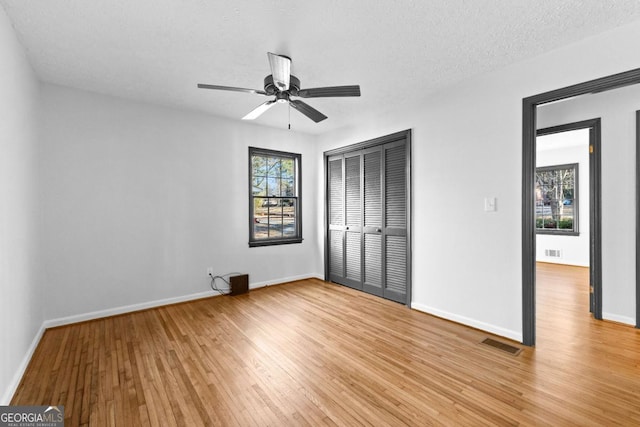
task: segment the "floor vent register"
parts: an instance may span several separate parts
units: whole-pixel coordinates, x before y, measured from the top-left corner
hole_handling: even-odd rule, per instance
[[[482,343],[498,349],[512,355],[517,356],[523,349],[501,342],[490,338],[486,338]]]

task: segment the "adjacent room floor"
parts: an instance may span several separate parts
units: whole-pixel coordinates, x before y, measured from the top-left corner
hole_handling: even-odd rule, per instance
[[[255,290],[244,296],[216,297],[47,330],[11,404],[64,404],[68,425],[367,425],[490,424],[587,425],[640,424],[640,331],[629,326],[592,320],[588,311],[587,275],[582,268],[545,265],[538,268],[538,347],[526,348],[516,356],[481,343],[489,334],[411,310],[401,305],[344,287],[314,279]],[[523,347],[498,337],[491,337],[508,344]]]

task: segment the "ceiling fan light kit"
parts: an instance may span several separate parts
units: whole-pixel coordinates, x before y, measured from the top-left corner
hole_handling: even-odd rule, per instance
[[[317,123],[326,119],[326,116],[303,101],[291,99],[291,97],[311,98],[324,97],[353,97],[360,96],[360,89],[359,85],[337,86],[303,89],[300,88],[300,80],[295,76],[291,75],[291,59],[287,56],[275,54],[268,52],[268,57],[271,70],[271,74],[264,78],[264,90],[260,90],[205,84],[197,84],[198,88],[249,93],[266,96],[275,96],[275,98],[261,104],[242,118],[244,120],[253,120],[257,118],[277,103],[287,103],[301,113]]]

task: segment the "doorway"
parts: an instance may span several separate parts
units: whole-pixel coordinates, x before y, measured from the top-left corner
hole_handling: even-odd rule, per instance
[[[599,224],[591,219],[598,216],[601,197],[600,170],[594,166],[600,164],[601,118],[542,128],[537,131],[536,146],[535,201],[536,259],[536,278],[542,273],[547,279],[552,272],[557,271],[559,283],[566,276],[571,282],[583,277],[576,286],[585,288],[580,290],[589,296],[588,304],[578,305],[578,309],[591,312],[596,319],[602,319],[600,240]],[[586,268],[587,273],[564,275],[565,270],[577,272]],[[554,268],[552,266],[573,266],[573,268]],[[558,283],[564,287],[569,284]],[[546,117],[542,114],[543,123]]]
[[[522,199],[522,282],[523,344],[533,346],[536,341],[536,325],[535,312],[536,300],[535,255],[536,251],[535,234],[535,186],[536,146],[536,111],[538,106],[582,95],[603,92],[640,83],[640,68],[630,71],[586,82],[533,96],[523,99],[523,164],[522,170],[523,176]],[[600,212],[596,210],[595,215],[591,220],[597,228],[598,234],[601,224]],[[635,282],[636,294],[640,293],[640,277],[636,276]],[[640,311],[636,305],[636,325],[640,324]],[[594,247],[595,257],[601,257],[600,248]],[[600,262],[592,263],[591,268],[600,268]],[[599,162],[591,172],[600,171]],[[637,252],[634,260],[637,266],[639,262]],[[601,298],[601,295],[597,295],[594,288],[594,298]],[[596,206],[600,206],[600,200],[595,200]],[[636,230],[636,239],[638,239],[638,230]],[[598,242],[601,236],[596,236]]]

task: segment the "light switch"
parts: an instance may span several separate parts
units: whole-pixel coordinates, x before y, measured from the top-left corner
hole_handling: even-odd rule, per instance
[[[485,212],[492,212],[497,210],[497,205],[496,198],[494,197],[486,197],[484,200],[484,208]]]

